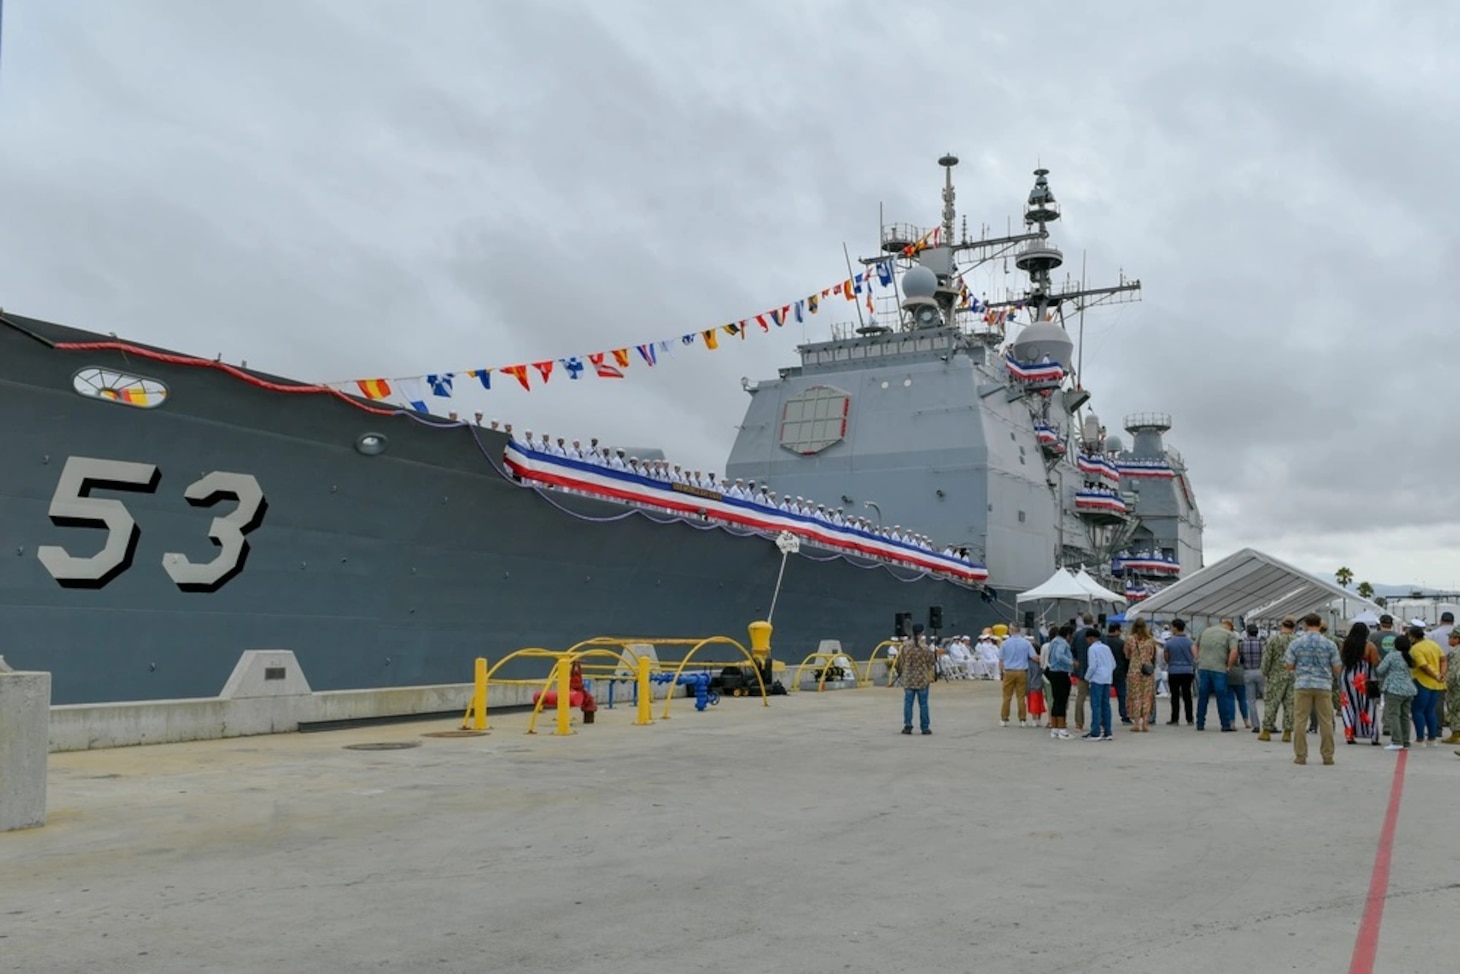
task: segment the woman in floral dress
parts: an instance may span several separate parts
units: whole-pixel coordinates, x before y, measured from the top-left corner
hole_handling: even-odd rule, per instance
[[[1128,713],[1133,722],[1132,732],[1149,732],[1148,723],[1153,714],[1155,698],[1155,666],[1158,647],[1156,640],[1150,635],[1146,620],[1137,618],[1132,625],[1131,636],[1125,648],[1129,661],[1127,680],[1127,703]]]
[[[1378,661],[1378,652],[1368,640],[1369,631],[1365,623],[1355,622],[1345,638],[1340,653],[1343,666],[1339,685],[1341,714],[1346,742],[1351,745],[1367,739],[1372,745],[1380,744],[1380,727],[1378,721],[1378,698],[1369,697],[1366,692],[1367,682],[1374,677],[1373,670]]]

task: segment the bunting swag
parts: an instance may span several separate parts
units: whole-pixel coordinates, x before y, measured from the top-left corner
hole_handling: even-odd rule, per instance
[[[552,377],[566,375],[571,381],[591,376],[603,379],[624,379],[632,362],[644,368],[655,367],[674,352],[673,345],[700,346],[712,351],[718,348],[724,335],[744,340],[753,332],[767,334],[786,325],[788,321],[804,322],[807,315],[817,315],[823,300],[834,295],[853,302],[862,294],[870,311],[874,285],[886,289],[894,287],[894,266],[891,258],[866,267],[862,272],[812,294],[731,323],[658,340],[583,354],[565,356],[533,362],[402,377],[358,379],[330,386],[372,400],[391,399],[418,411],[429,412],[430,401],[453,398],[463,382],[477,381],[483,390],[494,391],[492,373],[509,376],[526,391],[548,383]],[[916,245],[920,251],[934,237],[930,235]]]
[[[884,558],[924,570],[951,576],[969,583],[982,583],[989,577],[986,567],[930,551],[851,527],[831,525],[812,517],[776,510],[751,500],[731,498],[715,491],[652,479],[626,470],[613,469],[534,450],[514,439],[505,447],[504,462],[524,482],[551,485],[618,500],[642,503],[691,515],[706,514],[711,517],[765,532],[789,531],[824,548]]]

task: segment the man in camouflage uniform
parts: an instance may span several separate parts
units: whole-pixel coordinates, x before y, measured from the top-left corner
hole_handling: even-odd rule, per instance
[[[1445,658],[1447,666],[1445,708],[1445,721],[1451,731],[1450,736],[1444,739],[1445,743],[1460,744],[1460,630],[1452,629],[1448,634],[1448,651]]]
[[[1277,709],[1281,706],[1283,714],[1283,742],[1291,742],[1294,724],[1294,708],[1293,675],[1286,667],[1284,660],[1286,650],[1295,635],[1296,620],[1291,617],[1287,617],[1282,620],[1280,632],[1269,639],[1264,650],[1261,663],[1261,669],[1265,683],[1262,729],[1258,740],[1269,741],[1275,728]]]

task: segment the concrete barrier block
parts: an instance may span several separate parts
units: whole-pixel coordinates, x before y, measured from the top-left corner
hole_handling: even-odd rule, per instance
[[[252,650],[242,653],[220,696],[225,699],[240,699],[260,697],[308,695],[312,690],[293,652],[285,650]]]
[[[0,673],[0,831],[34,828],[45,825],[51,683],[51,674],[44,672],[13,671]]]

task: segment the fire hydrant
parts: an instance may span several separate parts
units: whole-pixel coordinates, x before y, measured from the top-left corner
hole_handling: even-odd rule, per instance
[[[581,707],[584,725],[594,723],[597,708],[595,699],[585,687],[585,682],[582,674],[581,663],[574,661],[571,666],[570,673],[570,691],[574,694],[581,694]]]

